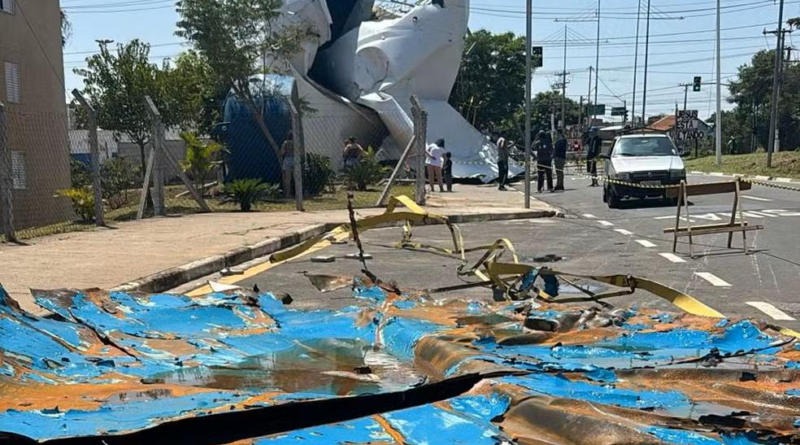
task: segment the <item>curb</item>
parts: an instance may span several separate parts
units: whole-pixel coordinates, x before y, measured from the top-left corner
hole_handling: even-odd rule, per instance
[[[755,180],[760,181],[770,181],[782,183],[800,183],[800,179],[787,178],[783,177],[752,175],[732,174],[717,172],[689,171],[690,174],[711,176],[720,177],[735,177]]]
[[[327,223],[313,225],[277,238],[270,238],[250,246],[239,248],[221,255],[214,256],[199,260],[174,268],[168,269],[118,286],[110,290],[118,292],[134,292],[155,293],[164,292],[218,272],[226,268],[234,267],[269,255],[288,248],[323,234],[345,223]],[[555,209],[503,213],[467,214],[447,216],[455,224],[561,217],[564,217],[563,213]],[[433,220],[430,224],[423,225],[435,225]]]

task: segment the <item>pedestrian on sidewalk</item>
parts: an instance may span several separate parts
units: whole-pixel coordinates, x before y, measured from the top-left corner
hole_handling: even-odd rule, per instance
[[[589,131],[589,135],[587,157],[587,174],[591,176],[591,187],[596,187],[600,185],[597,178],[597,158],[600,154],[602,149],[602,140],[598,134],[598,130],[597,127],[591,127]]]
[[[439,139],[435,143],[428,146],[426,150],[426,164],[431,192],[435,192],[435,183],[439,185],[440,192],[444,192],[443,177],[442,179],[444,161],[445,147],[445,139]]]
[[[539,131],[538,139],[534,147],[537,153],[538,193],[542,193],[546,177],[547,185],[547,190],[551,193],[553,190],[553,177],[552,173],[553,151],[552,139],[547,132]]]
[[[498,180],[499,185],[498,189],[501,191],[506,191],[506,185],[508,181],[509,159],[509,152],[510,148],[507,139],[500,133],[496,131],[492,133],[492,139],[494,140],[498,150],[498,171],[499,175]]]
[[[554,157],[554,166],[556,173],[557,180],[556,183],[555,191],[565,191],[564,180],[564,171],[566,163],[568,144],[567,140],[562,129],[560,127],[557,131],[557,136],[558,138],[555,144]]]
[[[289,131],[286,136],[284,141],[280,148],[280,152],[282,167],[282,175],[283,195],[287,198],[293,195],[292,191],[293,185],[293,174],[295,158],[294,139],[292,131]]]
[[[444,181],[447,187],[447,192],[452,192],[452,186],[453,182],[452,169],[453,166],[452,155],[449,151],[445,155],[444,165],[443,169],[443,173]]]

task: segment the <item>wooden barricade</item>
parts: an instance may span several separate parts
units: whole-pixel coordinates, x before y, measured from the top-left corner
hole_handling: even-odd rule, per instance
[[[694,236],[728,233],[728,249],[732,248],[733,237],[735,233],[742,233],[743,239],[743,249],[745,254],[749,254],[747,242],[747,232],[763,230],[765,226],[757,225],[749,225],[745,218],[741,200],[741,192],[752,189],[752,184],[740,181],[737,177],[736,181],[687,185],[685,181],[681,182],[680,187],[667,189],[667,198],[677,198],[678,203],[675,224],[674,228],[665,228],[663,233],[670,233],[674,234],[673,253],[677,252],[678,239],[682,237],[689,237],[690,256],[696,259],[693,246]],[[730,221],[724,224],[698,225],[692,226],[690,216],[690,208],[689,197],[695,196],[725,194],[734,193],[734,199]],[[681,225],[682,209],[685,209],[686,226]]]

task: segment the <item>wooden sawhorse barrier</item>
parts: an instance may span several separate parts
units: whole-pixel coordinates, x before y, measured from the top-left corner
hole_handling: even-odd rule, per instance
[[[673,187],[667,190],[667,198],[677,198],[678,203],[675,227],[663,229],[665,234],[670,233],[674,234],[673,253],[677,252],[678,239],[682,237],[688,237],[691,257],[696,258],[693,247],[693,240],[695,236],[728,233],[728,248],[732,249],[733,234],[741,232],[743,237],[743,248],[745,255],[749,254],[747,242],[747,232],[763,230],[765,226],[757,225],[751,226],[745,219],[741,201],[741,192],[752,189],[752,184],[748,182],[743,182],[738,178],[734,181],[687,185],[683,180],[679,187]],[[690,216],[690,209],[689,196],[695,196],[725,194],[734,193],[734,199],[730,221],[724,224],[700,225],[692,226]],[[686,226],[681,225],[682,209],[685,209]],[[737,222],[737,210],[739,218]]]

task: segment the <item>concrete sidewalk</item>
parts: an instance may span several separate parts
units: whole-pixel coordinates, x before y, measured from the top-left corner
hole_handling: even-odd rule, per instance
[[[93,288],[109,289],[124,286],[126,290],[161,291],[180,285],[180,280],[188,281],[266,255],[322,233],[332,225],[344,224],[349,218],[346,211],[323,212],[249,213],[217,213],[158,218],[135,222],[120,223],[113,228],[57,235],[30,240],[24,246],[0,244],[0,282],[8,292],[30,310],[30,289]],[[431,194],[427,208],[430,212],[454,217],[456,222],[481,221],[555,216],[556,210],[541,201],[534,201],[530,211],[524,211],[521,193],[499,192],[494,187],[456,185],[456,193]],[[384,209],[365,209],[357,212],[360,217],[381,214]]]

